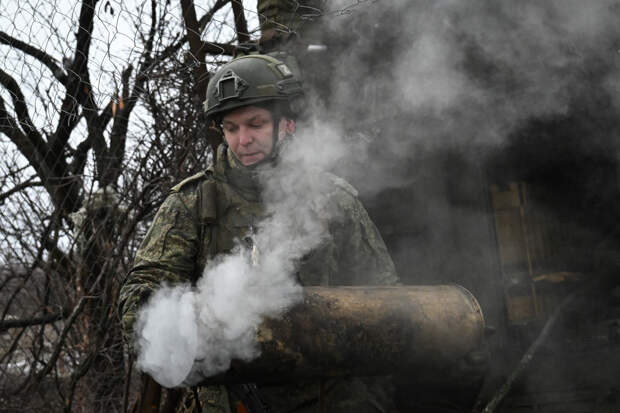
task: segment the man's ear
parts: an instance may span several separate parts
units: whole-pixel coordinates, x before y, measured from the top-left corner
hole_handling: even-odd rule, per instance
[[[281,123],[280,126],[280,131],[285,132],[286,135],[293,135],[296,129],[296,125],[295,121],[291,119],[283,118]]]

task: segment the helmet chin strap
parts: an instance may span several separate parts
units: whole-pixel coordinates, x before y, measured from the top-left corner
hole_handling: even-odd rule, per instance
[[[272,112],[273,128],[272,136],[273,140],[271,153],[264,160],[274,161],[278,157],[280,146],[280,140],[279,135],[280,123],[283,118],[281,114]]]

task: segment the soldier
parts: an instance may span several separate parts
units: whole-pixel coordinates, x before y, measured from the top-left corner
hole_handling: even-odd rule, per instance
[[[222,128],[225,141],[218,149],[215,165],[209,170],[191,177],[175,186],[160,208],[151,227],[137,253],[134,265],[121,292],[120,306],[125,332],[130,333],[139,307],[164,280],[171,284],[190,281],[195,282],[208,260],[218,254],[230,252],[236,239],[243,239],[264,213],[255,172],[259,166],[276,162],[283,142],[291,138],[296,127],[295,120],[303,94],[300,79],[282,62],[268,55],[249,55],[237,58],[226,64],[214,75],[208,86],[205,108],[208,117]],[[398,282],[393,263],[380,234],[356,196],[356,190],[342,179],[326,173],[324,178],[329,182],[330,198],[342,212],[338,225],[329,225],[329,238],[300,262],[297,275],[302,285],[390,285]],[[387,412],[393,408],[386,381],[381,379],[369,380],[353,379],[279,386],[264,386],[259,389],[260,396],[272,412]],[[243,411],[239,403],[248,387],[203,387],[194,392],[188,392],[182,405],[191,408],[199,403],[203,412]]]

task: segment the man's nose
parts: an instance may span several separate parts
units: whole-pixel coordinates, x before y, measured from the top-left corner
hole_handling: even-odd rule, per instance
[[[252,143],[254,139],[253,132],[251,129],[245,126],[241,126],[239,129],[239,142],[242,146],[246,146]]]

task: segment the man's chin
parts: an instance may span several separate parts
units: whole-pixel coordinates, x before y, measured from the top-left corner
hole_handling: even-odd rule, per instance
[[[245,166],[249,166],[253,165],[262,161],[265,157],[263,153],[255,153],[257,154],[243,155],[239,156],[238,158],[241,163]]]

